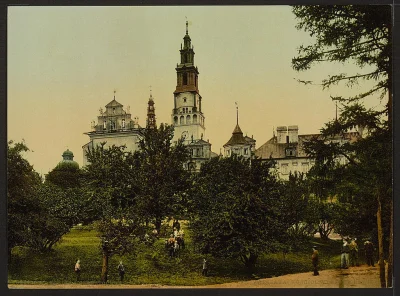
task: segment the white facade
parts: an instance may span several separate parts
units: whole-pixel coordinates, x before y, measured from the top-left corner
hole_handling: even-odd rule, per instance
[[[141,128],[138,123],[138,119],[136,116],[132,121],[129,110],[124,110],[122,105],[116,101],[114,95],[114,99],[106,105],[106,109],[104,112],[100,108],[100,114],[97,119],[97,124],[92,121],[92,132],[84,133],[90,137],[90,141],[82,147],[83,157],[83,164],[84,166],[88,164],[86,154],[88,150],[99,145],[105,141],[105,148],[113,146],[126,146],[126,151],[130,151],[133,152],[139,149],[139,142],[141,138],[140,132]]]
[[[174,99],[174,107],[173,112],[171,116],[171,120],[175,130],[173,141],[176,141],[183,136],[188,139],[192,139],[192,138],[196,140],[205,137],[205,121],[204,114],[200,111],[201,105],[201,98],[199,94],[195,92],[184,92],[175,94]]]
[[[281,126],[276,129],[277,134],[275,135],[268,141],[262,145],[255,151],[255,155],[260,158],[266,160],[273,159],[276,163],[275,167],[280,178],[286,180],[289,178],[290,173],[302,173],[306,174],[311,168],[315,164],[315,160],[308,157],[303,148],[303,143],[312,139],[321,137],[321,134],[298,135],[298,126]],[[331,142],[343,144],[347,142],[351,142],[356,141],[359,137],[359,132],[350,132],[345,134],[342,136],[336,136],[326,140],[327,143]],[[337,162],[345,164],[347,160],[343,157],[338,157]]]

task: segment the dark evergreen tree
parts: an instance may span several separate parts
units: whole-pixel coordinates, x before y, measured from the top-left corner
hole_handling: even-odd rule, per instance
[[[309,155],[316,158],[321,167],[326,167],[325,173],[332,174],[334,168],[333,164],[338,157],[344,157],[346,162],[334,179],[335,183],[341,183],[340,175],[345,176],[351,174],[357,179],[353,182],[365,185],[373,195],[375,202],[380,264],[380,278],[382,287],[392,287],[393,234],[393,211],[391,195],[392,165],[391,136],[392,132],[392,79],[391,6],[367,5],[335,5],[331,6],[294,6],[293,11],[298,21],[297,28],[308,32],[316,39],[313,45],[299,48],[299,56],[292,60],[293,68],[298,71],[309,70],[314,63],[352,61],[362,69],[373,69],[369,72],[348,74],[339,73],[322,80],[321,85],[326,88],[344,81],[349,87],[363,80],[371,80],[376,82],[374,87],[356,96],[348,98],[337,96],[332,98],[340,102],[342,111],[339,119],[328,123],[322,130],[322,138],[311,141],[306,147]],[[390,225],[388,265],[388,282],[386,285],[383,244],[384,240],[382,221],[389,220]],[[328,140],[334,136],[341,136],[357,127],[361,134],[358,141],[345,144],[333,143]],[[381,99],[387,94],[387,99],[381,111],[364,108],[363,98],[379,94]],[[390,209],[390,217],[382,217],[382,204],[388,204]],[[360,131],[365,129],[366,133]]]

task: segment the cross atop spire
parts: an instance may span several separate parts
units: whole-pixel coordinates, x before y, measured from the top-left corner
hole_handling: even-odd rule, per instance
[[[114,101],[115,99],[116,90],[114,89],[113,93],[114,91]]]
[[[239,103],[235,102],[237,114],[237,126],[238,124],[238,104]]]
[[[185,15],[186,23],[186,35],[188,35],[188,21],[186,16]]]

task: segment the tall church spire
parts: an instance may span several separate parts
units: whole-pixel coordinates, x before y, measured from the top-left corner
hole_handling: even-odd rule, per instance
[[[154,104],[155,104],[153,99],[151,89],[151,85],[150,88],[150,96],[148,102],[147,114],[146,127],[151,129],[155,129],[156,128],[156,124],[155,111]]]
[[[188,28],[189,22],[186,21],[186,33],[183,38],[184,42],[180,50],[180,61],[175,68],[177,77],[176,82],[176,87],[174,93],[174,107],[171,115],[172,123],[175,129],[174,140],[179,139],[183,133],[188,133],[188,137],[193,136],[194,141],[201,139],[201,135],[205,136],[205,118],[202,109],[202,98],[199,92],[198,81],[199,72],[194,63],[194,50],[191,44],[191,39],[188,33]]]
[[[238,124],[238,117],[239,119],[238,110],[238,106],[237,102],[235,102],[237,114],[237,126]]]

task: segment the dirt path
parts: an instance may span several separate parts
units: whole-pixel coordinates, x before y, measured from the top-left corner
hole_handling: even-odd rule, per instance
[[[370,267],[365,265],[358,267],[352,267],[344,270],[338,269],[321,271],[319,276],[313,276],[311,272],[287,275],[271,278],[239,282],[201,286],[174,286],[152,285],[105,285],[65,284],[39,285],[28,285],[10,284],[8,289],[137,289],[160,288],[164,289],[169,288],[379,288],[380,286],[378,266]]]

